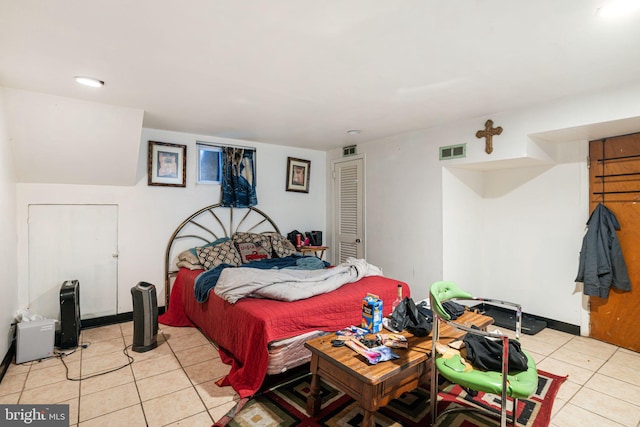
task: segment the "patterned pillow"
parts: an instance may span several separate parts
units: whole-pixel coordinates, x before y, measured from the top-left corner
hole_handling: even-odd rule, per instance
[[[236,243],[236,247],[241,257],[242,263],[248,263],[248,262],[271,258],[271,254],[264,249],[260,246],[250,242],[243,243]]]
[[[272,246],[273,252],[277,257],[281,258],[295,254],[297,251],[294,245],[285,237],[277,233],[268,233]]]
[[[259,233],[240,232],[233,234],[232,240],[238,243],[253,243],[258,246],[262,247],[267,253],[271,254],[272,250],[270,238],[267,235]]]
[[[196,249],[200,263],[208,270],[213,268],[223,263],[238,267],[241,263],[241,258],[232,241],[227,241],[217,245],[209,247],[197,248]]]

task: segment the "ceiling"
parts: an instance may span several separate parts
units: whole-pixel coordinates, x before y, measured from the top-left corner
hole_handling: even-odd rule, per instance
[[[0,86],[144,110],[143,127],[324,150],[571,96],[620,87],[640,81],[640,11],[616,20],[606,20],[596,11],[610,0],[467,0],[449,1],[423,0],[384,1],[380,0],[272,0],[263,2],[240,0],[191,0],[183,2],[164,0],[104,0],[87,2],[79,0],[0,0]],[[107,82],[101,90],[80,86],[72,78],[77,75],[93,76]],[[350,129],[361,129],[361,134],[348,135]]]

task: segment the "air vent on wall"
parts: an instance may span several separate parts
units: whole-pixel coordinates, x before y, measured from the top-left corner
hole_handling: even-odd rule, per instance
[[[343,157],[357,154],[357,146],[355,145],[350,145],[352,146],[347,146],[343,147]]]
[[[440,160],[446,160],[456,158],[462,158],[466,157],[466,143],[464,144],[455,145],[443,147],[439,147],[440,155]]]

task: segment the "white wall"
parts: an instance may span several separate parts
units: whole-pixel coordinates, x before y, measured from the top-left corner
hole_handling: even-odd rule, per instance
[[[367,249],[369,261],[383,268],[386,275],[409,283],[415,300],[426,298],[429,284],[438,280],[453,280],[473,293],[521,302],[525,312],[581,326],[583,334],[589,322],[583,299],[574,282],[578,264],[578,256],[588,214],[588,176],[586,166],[588,140],[640,130],[640,103],[640,85],[603,93],[591,94],[519,110],[448,124],[425,130],[358,144],[357,152],[365,156],[366,181]],[[488,156],[484,151],[484,142],[474,136],[489,118],[504,129],[502,135],[494,137],[494,153]],[[438,147],[466,143],[468,158],[439,161]],[[329,161],[341,157],[341,150],[328,152]]]
[[[15,185],[16,181],[14,171],[12,153],[7,129],[3,90],[0,87],[0,206],[3,206],[0,210],[0,270],[3,274],[2,287],[2,298],[0,298],[0,358],[4,357],[10,347],[12,335],[10,326],[17,308],[18,301],[17,292],[17,264],[16,243],[17,239],[16,220],[16,194]]]
[[[118,313],[129,312],[132,308],[130,288],[141,280],[157,285],[159,305],[164,301],[163,261],[168,239],[176,227],[190,214],[202,207],[219,202],[220,196],[219,185],[195,185],[196,163],[196,140],[257,147],[257,185],[258,207],[272,217],[284,235],[293,229],[308,230],[325,230],[326,171],[325,167],[326,157],[325,152],[265,144],[149,129],[142,129],[137,173],[137,182],[135,186],[99,186],[19,183],[17,187],[18,265],[19,306],[26,306],[29,301],[28,288],[27,239],[28,227],[26,219],[29,204],[117,204],[119,213],[118,238],[119,261],[118,266]],[[187,145],[187,188],[147,186],[147,144],[149,140]],[[285,192],[287,156],[312,160],[309,194]],[[118,174],[118,166],[114,165],[113,173]]]

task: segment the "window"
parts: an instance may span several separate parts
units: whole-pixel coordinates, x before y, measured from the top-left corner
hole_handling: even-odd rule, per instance
[[[198,154],[197,173],[196,184],[221,184],[222,176],[222,147],[197,142],[196,146]]]

